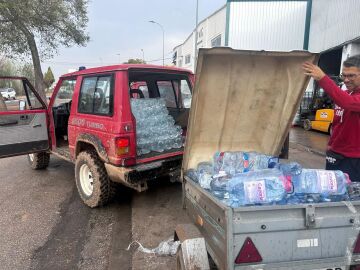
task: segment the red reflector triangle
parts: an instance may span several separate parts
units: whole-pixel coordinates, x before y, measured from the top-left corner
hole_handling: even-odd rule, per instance
[[[354,253],[358,253],[356,254],[360,253],[360,234],[359,234],[354,247],[353,252]]]
[[[236,264],[249,263],[257,262],[261,262],[262,260],[262,258],[260,254],[254,244],[252,240],[248,237],[245,241],[235,261]]]

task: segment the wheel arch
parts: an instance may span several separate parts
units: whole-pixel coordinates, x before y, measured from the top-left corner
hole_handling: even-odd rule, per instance
[[[80,152],[87,150],[95,150],[97,153],[100,159],[104,162],[109,162],[109,159],[105,148],[100,139],[96,136],[92,134],[83,133],[78,136],[76,143],[75,152],[75,160],[76,158]]]

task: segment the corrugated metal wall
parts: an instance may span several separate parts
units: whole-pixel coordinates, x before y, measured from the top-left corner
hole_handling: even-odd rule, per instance
[[[312,14],[310,30],[309,46],[309,50],[315,52],[320,52],[339,45],[354,39],[360,37],[360,0],[313,0]]]
[[[230,2],[229,23],[229,28],[228,45],[233,48],[240,49],[265,50],[286,51],[299,49],[303,49],[304,43],[305,24],[306,16],[307,1],[253,1],[249,1],[241,2]]]

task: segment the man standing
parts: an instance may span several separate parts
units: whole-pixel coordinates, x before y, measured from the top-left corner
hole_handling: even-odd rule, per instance
[[[343,64],[342,74],[340,76],[348,89],[345,91],[341,90],[319,67],[309,62],[302,64],[306,75],[312,76],[332,99],[335,104],[335,112],[332,127],[332,133],[330,137],[326,159],[326,170],[340,170],[348,174],[353,182],[360,182],[360,54],[347,59]]]

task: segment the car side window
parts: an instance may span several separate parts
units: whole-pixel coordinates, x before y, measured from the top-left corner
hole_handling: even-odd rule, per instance
[[[176,96],[180,105],[181,108],[190,108],[191,104],[192,96],[191,89],[188,81],[184,79],[180,80],[173,80],[173,83],[175,88]]]
[[[177,102],[174,89],[171,81],[157,81],[157,86],[159,91],[160,97],[165,99],[166,105],[169,108],[177,108]]]
[[[113,84],[112,75],[106,75],[108,76],[103,76],[87,77],[83,79],[79,97],[78,112],[81,113],[101,115],[112,115],[113,91]]]
[[[30,107],[28,108],[35,109],[39,109],[43,108],[43,106],[39,99],[36,97],[34,93],[30,90],[28,86],[27,85],[28,91],[27,91],[29,99],[28,105],[31,105],[27,107]]]

